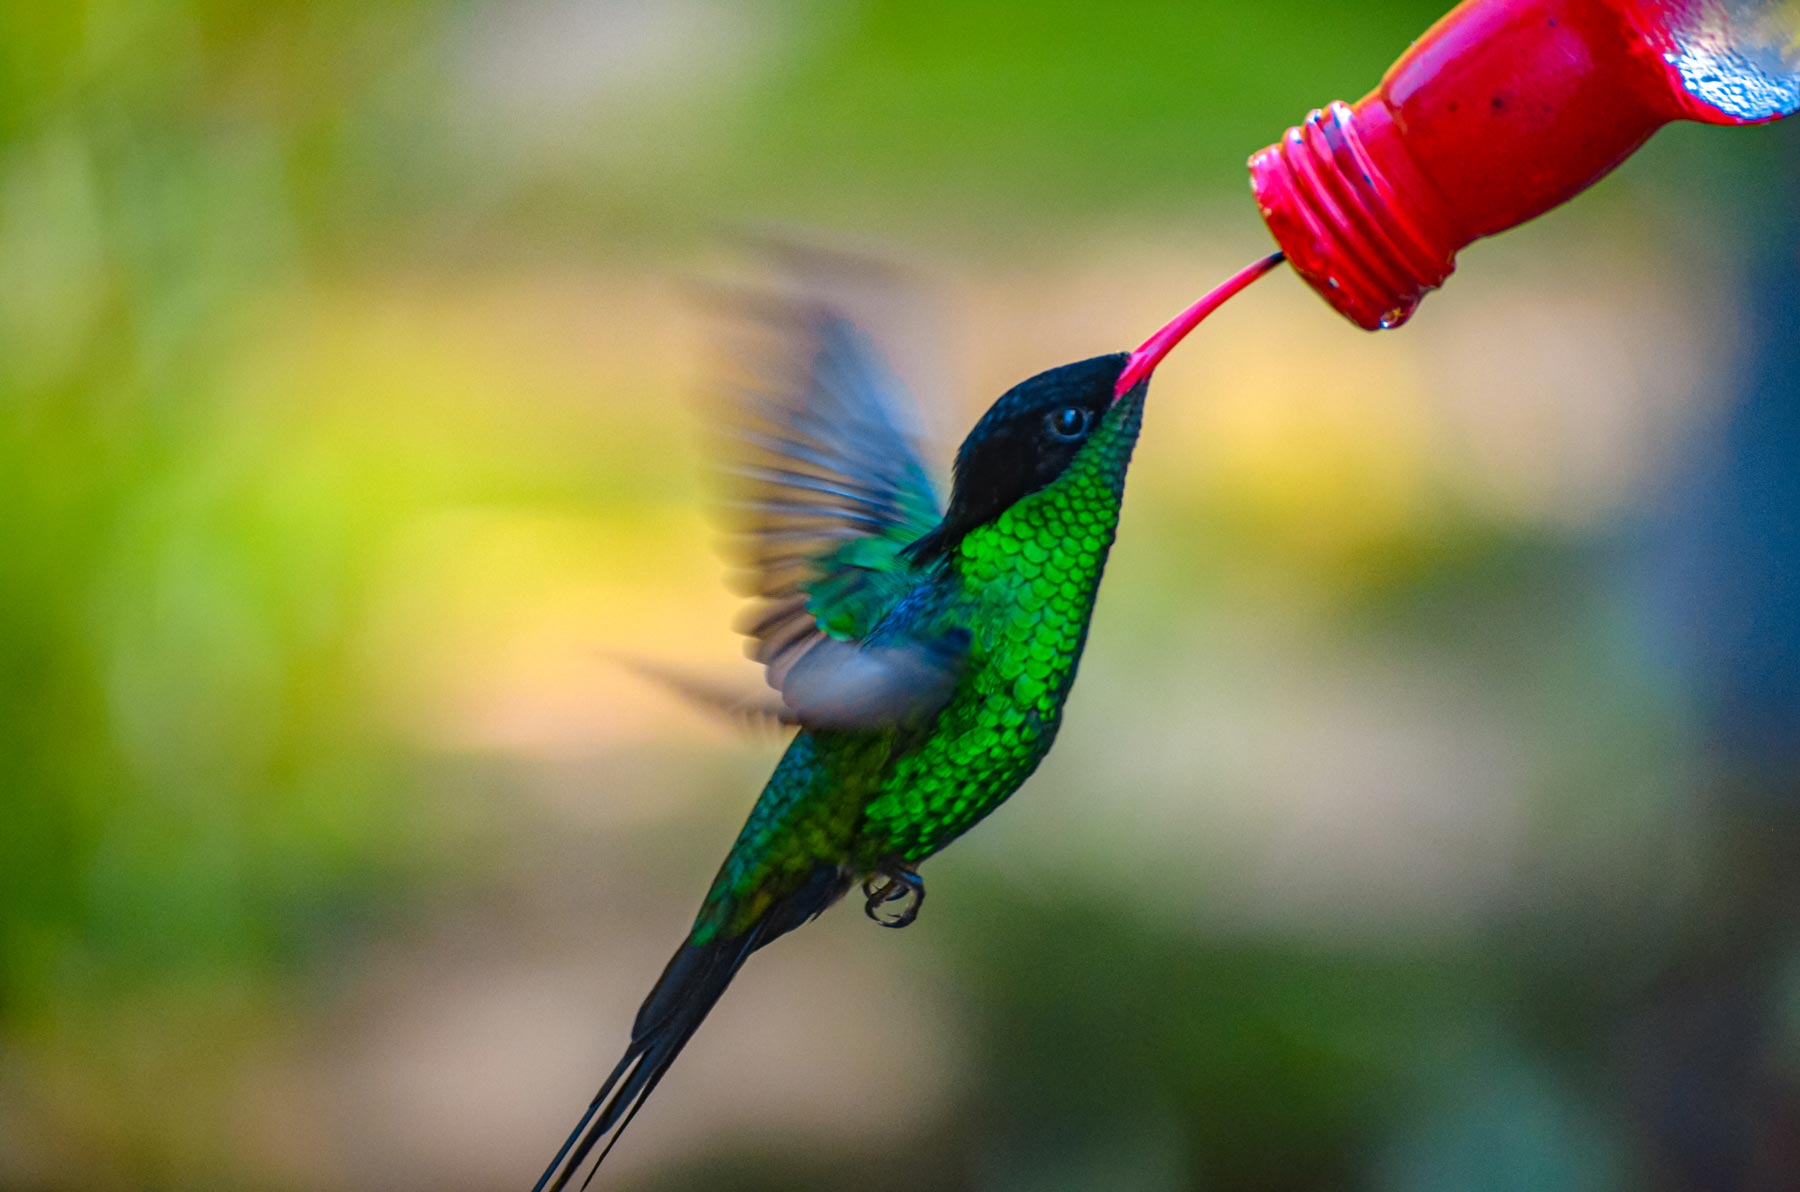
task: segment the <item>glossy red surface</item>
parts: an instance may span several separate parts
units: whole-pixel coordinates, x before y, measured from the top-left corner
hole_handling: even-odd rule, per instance
[[[1664,123],[1683,118],[1718,123],[1740,122],[1688,94],[1666,55],[1674,43],[1663,22],[1680,15],[1680,3],[1632,3],[1627,0],[1467,0],[1432,27],[1390,68],[1377,88],[1354,105],[1332,104],[1250,159],[1251,184],[1266,222],[1294,267],[1338,310],[1366,329],[1397,326],[1408,318],[1420,299],[1450,276],[1458,250],[1475,239],[1509,229],[1564,202],[1612,170]]]

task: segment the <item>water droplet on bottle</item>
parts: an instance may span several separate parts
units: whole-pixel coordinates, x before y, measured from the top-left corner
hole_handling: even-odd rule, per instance
[[[1672,19],[1670,31],[1676,46],[1663,54],[1687,92],[1732,121],[1751,122],[1773,119],[1800,111],[1800,7],[1784,0],[1700,0],[1678,8],[1680,16]]]

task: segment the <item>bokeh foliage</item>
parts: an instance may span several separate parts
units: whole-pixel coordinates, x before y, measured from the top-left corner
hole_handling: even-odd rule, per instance
[[[693,374],[641,275],[686,271],[730,230],[776,222],[917,245],[967,279],[963,299],[1002,331],[1079,299],[1084,335],[1111,343],[1132,292],[1093,262],[1167,241],[1174,274],[1260,245],[1240,162],[1313,103],[1356,95],[1435,12],[1432,4],[964,3],[368,3],[228,0],[0,3],[0,1187],[490,1186],[486,1172],[525,1174],[561,1119],[484,1144],[488,1167],[398,1166],[319,1106],[358,1096],[345,1009],[411,956],[461,957],[465,938],[532,938],[545,956],[675,931],[769,757],[623,685],[585,687],[596,642],[699,660],[730,657],[677,401]],[[1782,1167],[1753,1144],[1793,1102],[1792,942],[1734,901],[1731,872],[1779,904],[1775,862],[1753,846],[1785,774],[1736,764],[1691,673],[1668,626],[1706,617],[1674,561],[1643,546],[1681,505],[1689,433],[1754,375],[1793,388],[1757,320],[1730,318],[1734,268],[1694,282],[1712,374],[1613,503],[1528,499],[1559,424],[1522,431],[1523,452],[1480,472],[1430,403],[1429,338],[1457,325],[1423,318],[1399,347],[1358,348],[1307,298],[1246,334],[1238,396],[1165,415],[1192,467],[1143,462],[1070,733],[1023,805],[944,862],[920,941],[828,941],[904,999],[911,964],[952,994],[920,1033],[963,1049],[906,1127],[882,1136],[710,1136],[636,1174],[656,1186],[839,1186],[1217,1188],[1722,1186]],[[1469,323],[1531,347],[1512,295],[1574,288],[1561,263],[1636,262],[1566,305],[1598,331],[1568,351],[1582,358],[1639,311],[1629,281],[1785,244],[1748,303],[1791,331],[1792,222],[1777,196],[1793,133],[1681,130],[1522,248],[1488,248],[1493,286],[1467,281]],[[1643,1087],[1683,1098],[1682,1067],[1644,1042],[1710,974],[1745,994],[1763,1100],[1690,1111],[1725,1135],[1718,1167],[1684,1167]],[[1316,804],[1345,851],[1378,859],[1313,889],[1305,801],[1342,786],[1354,799]],[[1049,345],[1042,330],[983,344],[1012,368]],[[1393,774],[1450,805],[1383,799]],[[510,672],[512,620],[528,621],[529,662]],[[472,990],[501,978],[485,952],[460,973]],[[1687,954],[1722,922],[1742,949]],[[600,1052],[624,1028],[582,1004]],[[1733,615],[1776,620],[1747,580]],[[1445,905],[1421,906],[1407,873],[1440,882]],[[618,977],[628,1002],[662,942]],[[1471,849],[1492,798],[1500,846]],[[487,1070],[460,1067],[450,1083],[480,1092]],[[448,1110],[421,1129],[466,1134]]]

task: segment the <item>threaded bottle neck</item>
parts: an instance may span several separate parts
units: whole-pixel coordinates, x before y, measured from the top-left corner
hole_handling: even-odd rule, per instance
[[[1264,218],[1294,268],[1338,310],[1366,330],[1389,328],[1403,324],[1426,293],[1442,284],[1454,269],[1454,253],[1460,245],[1443,199],[1405,156],[1404,145],[1388,133],[1384,107],[1336,103],[1315,112],[1249,161],[1252,187]]]

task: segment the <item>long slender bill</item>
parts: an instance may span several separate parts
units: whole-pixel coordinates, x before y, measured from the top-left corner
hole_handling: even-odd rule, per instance
[[[1115,398],[1121,397],[1149,375],[1169,352],[1200,323],[1232,297],[1285,260],[1285,254],[1278,251],[1240,270],[1191,305],[1132,352],[1116,383]]]

